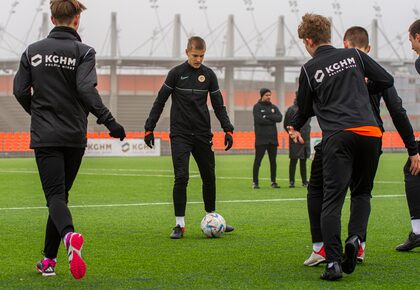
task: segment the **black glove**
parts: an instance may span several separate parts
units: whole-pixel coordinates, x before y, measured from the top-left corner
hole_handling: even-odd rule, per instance
[[[154,144],[154,133],[152,131],[148,131],[145,134],[145,136],[144,140],[146,144],[149,148],[153,148]]]
[[[125,132],[124,127],[117,122],[114,119],[104,124],[110,132],[109,135],[114,138],[119,138],[121,142],[122,141],[123,141],[126,136]]]
[[[233,133],[231,132],[226,132],[225,137],[224,143],[225,147],[225,151],[228,151],[233,145]]]

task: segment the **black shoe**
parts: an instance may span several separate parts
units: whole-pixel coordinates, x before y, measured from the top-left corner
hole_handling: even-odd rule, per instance
[[[289,188],[295,188],[295,184],[294,181],[291,181],[289,184]]]
[[[396,248],[397,251],[409,251],[415,248],[420,246],[420,234],[417,235],[412,232],[410,232],[410,233],[407,240],[402,244],[398,245]]]
[[[253,183],[252,188],[255,189],[260,189],[259,185],[257,184],[259,183]]]
[[[308,181],[307,183],[306,181],[302,183],[303,188],[304,187],[308,187]]]
[[[173,239],[179,239],[183,237],[184,233],[184,228],[179,225],[177,225],[177,226],[173,228],[173,232],[170,234],[170,238]]]
[[[328,263],[324,272],[320,277],[321,279],[330,281],[334,281],[342,278],[343,274],[342,273],[343,271],[339,262],[333,262],[333,265],[330,267],[328,267]]]
[[[342,264],[342,268],[343,272],[347,274],[351,274],[354,270],[356,266],[357,262],[357,255],[359,251],[360,243],[359,239],[357,235],[356,235],[349,237],[346,242],[345,247],[344,258]]]
[[[226,225],[225,233],[226,232],[230,232],[234,231],[234,227],[230,226],[231,225]]]
[[[272,182],[271,185],[272,188],[280,188],[280,187],[276,182]]]

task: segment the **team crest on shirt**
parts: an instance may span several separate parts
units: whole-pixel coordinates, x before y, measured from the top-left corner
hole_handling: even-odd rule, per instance
[[[275,109],[273,107],[271,110],[272,113],[275,113]]]
[[[202,81],[203,83],[206,79],[204,75],[199,75],[198,77],[198,81],[202,83]]]

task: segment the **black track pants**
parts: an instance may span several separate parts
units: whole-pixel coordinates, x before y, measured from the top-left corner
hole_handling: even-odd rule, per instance
[[[298,159],[291,159],[290,158],[289,169],[289,181],[294,183],[295,181],[295,173],[298,160]],[[306,163],[306,159],[300,159],[300,171],[302,182],[302,183],[306,183],[307,181]]]
[[[307,200],[308,213],[309,217],[311,234],[312,240],[313,243],[322,242],[321,220],[321,216],[323,197],[323,183],[322,160],[322,143],[320,143],[314,147],[315,151],[314,158],[311,165],[311,171],[309,183],[308,187]]]
[[[65,236],[66,233],[74,231],[72,217],[67,205],[69,193],[78,172],[84,152],[85,148],[49,147],[35,148],[35,155],[43,190],[46,198],[49,214],[46,227],[46,231],[44,253],[47,258],[56,258],[61,239]]]
[[[323,140],[322,156],[323,168],[324,194],[321,216],[321,225],[322,235],[328,262],[337,261],[341,261],[343,251],[341,240],[341,213],[347,190],[351,182],[358,187],[357,192],[353,192],[352,197],[351,216],[348,227],[349,229],[349,235],[357,235],[361,238],[366,234],[370,211],[370,202],[373,183],[377,168],[381,147],[381,138],[361,136],[352,132],[342,131],[329,137],[327,140]]]
[[[255,157],[253,167],[253,182],[257,184],[259,183],[259,177],[258,179],[260,165],[265,153],[266,150],[267,152],[269,157],[270,167],[270,176],[271,182],[276,182],[276,173],[277,167],[276,163],[277,149],[277,145],[271,144],[266,144],[264,145],[257,145],[255,149]]]
[[[206,212],[210,212],[215,211],[216,193],[215,168],[215,160],[214,153],[212,149],[212,135],[199,136],[177,135],[171,135],[171,143],[172,157],[175,177],[173,191],[173,196],[175,216],[185,216],[187,197],[187,187],[189,179],[189,164],[190,154],[192,154],[198,166],[202,182],[202,194]]]
[[[420,175],[414,176],[409,172],[410,165],[410,161],[408,158],[408,160],[404,167],[405,185],[406,195],[411,219],[420,219]],[[418,144],[420,144],[419,141]]]

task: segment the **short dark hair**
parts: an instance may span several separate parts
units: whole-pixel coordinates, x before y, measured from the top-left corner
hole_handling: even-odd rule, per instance
[[[415,37],[416,34],[420,34],[420,19],[419,19],[415,21],[410,25],[409,29],[409,33],[410,33],[412,37]]]
[[[198,36],[193,36],[188,39],[187,49],[190,50],[194,48],[198,50],[206,50],[206,43],[204,39]]]
[[[351,46],[361,48],[367,48],[369,45],[369,36],[367,31],[365,28],[358,26],[353,26],[346,30],[346,31],[344,35],[343,40],[346,40],[350,42]]]
[[[68,23],[70,23],[74,17],[74,16],[78,15],[83,11],[87,9],[82,3],[77,0],[51,0],[50,2],[50,6],[51,14],[54,18],[61,22]]]
[[[311,38],[315,45],[325,43],[329,43],[331,40],[331,22],[326,17],[316,14],[306,13],[302,18],[302,20],[298,27],[298,35],[300,39]]]

